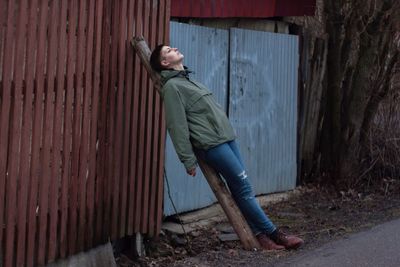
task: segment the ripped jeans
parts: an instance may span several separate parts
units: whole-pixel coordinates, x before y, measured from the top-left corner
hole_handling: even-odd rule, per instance
[[[245,170],[238,147],[235,141],[230,141],[212,148],[206,151],[200,150],[198,154],[219,173],[223,176],[231,192],[234,199],[249,225],[255,235],[262,233],[271,234],[276,228],[275,226],[264,212],[255,198],[255,196]]]

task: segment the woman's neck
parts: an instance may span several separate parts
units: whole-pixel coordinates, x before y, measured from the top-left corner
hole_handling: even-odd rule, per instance
[[[182,63],[181,63],[179,64],[178,64],[172,67],[174,70],[180,70],[178,71],[184,70],[184,67]]]

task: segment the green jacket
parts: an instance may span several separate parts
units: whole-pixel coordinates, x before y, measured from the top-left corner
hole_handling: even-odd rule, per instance
[[[192,145],[196,148],[206,150],[223,143],[235,139],[234,131],[225,113],[222,109],[220,105],[216,103],[210,91],[203,85],[189,78],[190,71],[165,70],[161,72],[163,86],[161,90],[161,96],[164,102],[167,128],[179,158],[187,170],[196,166],[197,161],[193,151]]]

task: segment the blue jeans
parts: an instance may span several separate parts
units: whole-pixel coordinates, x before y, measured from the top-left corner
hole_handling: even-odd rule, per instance
[[[255,235],[262,233],[271,234],[276,228],[275,226],[264,212],[257,201],[246,173],[236,141],[231,141],[212,148],[206,151],[201,149],[198,154],[202,158],[224,177],[225,180],[234,199],[249,225]]]

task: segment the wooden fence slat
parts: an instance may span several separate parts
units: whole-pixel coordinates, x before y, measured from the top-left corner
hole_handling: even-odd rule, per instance
[[[126,50],[126,62],[125,73],[126,81],[125,86],[126,94],[124,106],[124,112],[125,116],[124,120],[125,124],[124,130],[123,149],[123,170],[122,174],[123,180],[122,188],[123,190],[122,195],[121,208],[123,216],[122,215],[120,225],[121,229],[120,233],[131,235],[129,232],[130,227],[129,222],[129,207],[133,204],[128,201],[131,178],[130,171],[132,166],[129,164],[131,155],[129,146],[132,135],[131,133],[135,131],[135,129],[131,127],[132,99],[132,92],[135,88],[132,88],[132,82],[134,58],[134,54],[132,49],[129,49],[130,45],[129,40],[125,40]],[[131,34],[134,32],[134,13],[135,1],[128,1],[127,14],[126,12],[127,20],[127,39],[129,39]]]
[[[62,170],[66,167],[61,161],[62,131],[62,122],[64,98],[65,80],[66,52],[66,37],[67,5],[67,1],[61,1],[61,5],[58,10],[59,14],[59,26],[57,30],[59,33],[57,47],[59,54],[57,60],[57,66],[55,94],[55,111],[53,125],[54,125],[53,132],[53,150],[50,190],[50,196],[49,213],[50,217],[49,228],[49,234],[48,261],[53,261],[56,257],[57,249],[59,249],[58,242],[58,233],[59,205],[59,192],[60,182],[62,175]],[[61,213],[68,211],[66,210],[60,210]]]
[[[160,101],[160,115],[159,126],[161,138],[159,138],[159,159],[158,178],[157,189],[156,214],[155,218],[156,224],[156,228],[155,230],[156,234],[160,233],[163,210],[162,211],[164,196],[164,168],[165,148],[166,130],[164,110],[164,105],[162,101]],[[169,10],[170,4],[169,0],[161,0],[165,5],[160,11],[160,20],[159,25],[162,30],[161,32],[160,30],[159,43],[169,44],[169,35],[168,31],[169,27],[169,18],[170,12]]]
[[[0,226],[5,225],[5,230],[0,229],[0,237],[6,266],[39,266],[86,249],[105,241],[110,237],[114,239],[136,232],[153,234],[158,232],[162,214],[163,168],[164,146],[165,126],[163,122],[162,104],[158,95],[152,91],[153,83],[128,42],[132,35],[147,35],[153,48],[163,37],[166,18],[167,0],[101,1],[64,0],[60,1],[36,0],[4,1],[0,3],[0,43],[0,105]]]
[[[137,175],[136,200],[136,209],[135,228],[138,229],[134,232],[138,232],[142,230],[142,219],[143,193],[143,189],[145,177],[145,154],[146,144],[145,140],[146,128],[146,112],[140,112],[139,117],[139,137],[138,154]],[[140,91],[140,110],[146,110],[146,100],[147,94],[145,89],[148,85],[148,80],[147,73],[143,66],[141,66],[141,71],[140,76],[141,80]],[[143,5],[141,10],[143,19],[142,30],[143,34],[148,35],[148,25],[147,21],[148,15],[146,11],[148,10],[146,2]]]
[[[120,1],[116,1],[114,7],[112,33],[112,45],[111,66],[110,64],[111,72],[111,83],[110,87],[111,91],[110,98],[110,117],[109,132],[110,148],[109,146],[110,155],[112,155],[111,163],[111,167],[109,171],[109,181],[111,206],[110,207],[111,209],[108,216],[111,216],[111,230],[110,228],[111,235],[111,239],[114,240],[118,237],[117,232],[118,201],[119,189],[119,175],[117,175],[119,166],[118,167],[119,162],[116,161],[116,153],[120,153],[115,148],[117,132],[116,127],[116,123],[117,109],[116,105],[117,97],[117,81],[118,77],[117,73],[118,69],[118,41],[120,16]]]
[[[69,204],[70,194],[70,188],[73,182],[71,177],[72,173],[72,165],[71,150],[73,138],[73,112],[74,80],[77,40],[76,35],[76,31],[78,16],[78,0],[73,0],[68,2],[68,22],[67,51],[66,74],[65,101],[65,107],[63,127],[63,167],[64,165],[61,185],[61,196],[60,205],[62,212],[61,211],[60,242],[60,256],[64,258],[71,252],[70,242],[74,242],[73,235],[68,233],[69,228],[67,223],[71,223],[71,214],[73,213],[72,208]]]
[[[38,236],[37,229],[37,223],[39,191],[39,182],[42,176],[42,169],[41,162],[43,159],[43,155],[41,151],[41,142],[43,119],[43,106],[44,82],[46,43],[47,17],[48,13],[48,6],[46,1],[42,1],[39,9],[40,15],[38,33],[38,40],[36,62],[36,72],[35,76],[36,82],[36,89],[34,103],[34,120],[32,130],[32,150],[31,185],[29,199],[29,213],[27,261],[27,266],[35,266],[35,249],[39,247],[36,244],[36,237]]]
[[[19,216],[21,211],[17,211],[17,202],[18,198],[17,193],[17,184],[20,177],[20,164],[19,160],[20,154],[21,129],[23,101],[22,89],[23,77],[23,67],[27,19],[27,1],[26,0],[19,2],[18,11],[18,20],[16,24],[16,37],[14,51],[14,64],[7,66],[13,66],[14,70],[14,78],[13,76],[14,86],[13,91],[14,95],[14,99],[12,107],[12,114],[10,117],[10,131],[11,129],[10,141],[11,147],[9,148],[8,169],[7,198],[6,196],[6,214],[7,218],[6,225],[6,241],[5,262],[5,266],[11,266],[15,264],[15,251],[14,246],[17,222]]]
[[[162,207],[164,206],[162,205],[164,198],[164,170],[165,146],[166,138],[161,139],[161,151],[163,151],[160,158],[160,161],[163,166],[162,170],[159,171],[163,173],[162,176],[163,178],[159,180],[158,193],[158,205],[157,203],[158,210],[157,215],[160,217],[157,217],[157,233],[159,233],[161,229],[161,222],[163,214]],[[171,12],[171,0],[165,0],[164,33],[164,43],[168,45],[169,43],[169,24]],[[161,114],[161,124],[160,128],[165,137],[167,131],[167,127],[165,121],[165,114],[163,111]],[[165,103],[161,102],[161,110],[164,110],[164,104]]]
[[[152,134],[148,136],[150,144],[150,148],[148,153],[149,157],[148,163],[149,167],[148,186],[146,194],[148,199],[145,203],[146,207],[146,213],[143,214],[147,220],[146,224],[147,232],[148,234],[152,235],[154,226],[154,203],[155,195],[151,193],[154,192],[157,174],[157,148],[158,142],[157,138],[159,129],[155,127],[157,125],[158,121],[156,117],[158,112],[156,104],[156,95],[153,85],[152,81],[150,79],[149,86],[149,91],[153,92],[149,95],[149,103],[148,107],[151,107],[152,111],[148,119],[149,124],[148,128],[152,128]],[[150,12],[150,36],[150,44],[153,49],[157,45],[158,26],[157,28],[158,7],[159,5],[158,0],[152,0]]]
[[[70,253],[75,253],[83,248],[78,232],[81,224],[86,222],[79,221],[81,210],[78,209],[79,205],[78,202],[80,197],[79,190],[84,182],[86,173],[80,173],[80,164],[84,164],[79,159],[82,142],[82,131],[82,116],[83,80],[84,65],[85,63],[84,51],[86,38],[85,39],[86,19],[86,1],[80,1],[79,10],[77,49],[76,69],[75,73],[76,77],[73,120],[73,150],[72,171],[71,202],[71,226],[69,236],[72,236],[70,246]]]
[[[4,73],[3,72],[2,70],[3,68],[3,64],[2,66],[4,54],[4,44],[6,32],[6,27],[0,27],[0,74]],[[7,17],[7,1],[0,1],[0,25],[6,25]],[[0,83],[2,80],[3,79],[0,79]],[[1,103],[1,98],[0,100],[0,105]],[[1,114],[1,109],[0,111],[0,116]],[[1,96],[1,92],[0,90],[0,94]],[[1,86],[0,88],[1,90]]]
[[[99,216],[96,224],[98,233],[101,233],[102,241],[105,241],[105,236],[109,236],[110,228],[110,218],[109,214],[110,208],[110,193],[109,180],[111,179],[108,174],[110,167],[110,159],[108,138],[108,106],[109,94],[111,93],[110,78],[110,68],[104,68],[102,75],[102,100],[101,107],[102,113],[99,121],[100,125],[99,137],[100,147],[99,151],[100,155],[98,173],[101,186],[98,194],[101,198],[101,206],[100,210],[101,214]],[[102,65],[109,66],[111,58],[110,56],[111,52],[111,48],[110,44],[111,40],[111,27],[112,1],[108,0],[107,4],[105,4],[103,13],[104,19],[103,25],[104,33],[102,34],[103,38],[102,45],[102,56],[104,59]]]
[[[98,92],[96,94],[97,99],[93,106],[96,106],[97,113],[93,115],[97,118],[92,120],[94,122],[91,133],[95,138],[95,146],[91,149],[95,151],[96,160],[92,163],[94,166],[96,175],[94,185],[94,197],[93,240],[95,244],[100,243],[102,238],[103,214],[103,194],[104,188],[103,184],[104,178],[104,153],[103,153],[105,145],[104,136],[104,128],[102,122],[104,111],[102,102],[104,98],[103,94],[106,88],[102,82],[104,68],[99,67],[103,64],[103,57],[106,55],[103,53],[105,45],[104,42],[104,33],[106,18],[105,8],[107,5],[107,0],[102,0],[99,5],[96,5],[96,31],[95,29],[96,37],[96,53],[95,60],[96,64],[95,68],[99,72],[94,74],[95,83],[94,90]],[[94,160],[93,156],[91,156],[91,160]]]
[[[160,123],[160,103],[159,94],[154,94],[154,104],[153,129],[157,129],[157,131],[154,131],[153,142],[152,163],[152,175],[150,192],[154,192],[156,193],[151,195],[149,211],[149,235],[153,237],[156,231],[155,226],[157,223],[156,207],[158,191],[158,179],[162,179],[162,175],[159,170],[160,166],[159,158],[161,153],[160,148],[160,144],[159,140],[163,133],[161,132]],[[156,32],[155,45],[159,45],[162,41],[164,29],[163,24],[164,15],[163,11],[164,7],[164,0],[159,0],[157,4],[157,16],[156,23],[154,31]],[[154,88],[151,90],[155,90]]]
[[[146,92],[147,92],[146,101],[147,116],[145,119],[145,127],[146,131],[145,138],[145,149],[143,153],[145,154],[144,159],[144,174],[142,178],[143,180],[142,198],[141,209],[141,233],[148,233],[148,211],[149,205],[148,201],[149,197],[149,185],[151,177],[151,143],[152,131],[153,133],[152,125],[153,103],[152,104],[154,91],[152,90],[153,86],[152,82],[148,74],[146,74]],[[150,7],[152,3],[150,1],[146,1],[145,10],[145,18],[147,18],[144,22],[144,32],[150,39],[152,35],[151,28],[151,11]]]
[[[137,159],[136,168],[136,175],[135,208],[135,233],[140,232],[141,217],[142,193],[142,189],[144,173],[144,161],[143,157],[144,153],[144,149],[145,119],[145,113],[139,111],[145,108],[146,92],[140,88],[146,88],[146,74],[144,67],[140,64],[140,71],[137,75],[138,79],[140,80],[138,88],[139,93],[138,106],[139,104],[138,115],[138,127],[137,125],[138,133],[138,143],[136,153],[136,161]],[[141,8],[137,13],[141,15],[140,25],[139,29],[142,34],[145,32],[144,29],[145,20],[144,7],[145,3],[142,3]]]
[[[121,208],[121,200],[120,198],[122,186],[122,169],[123,165],[121,163],[122,150],[123,132],[123,120],[124,116],[123,111],[124,81],[125,52],[126,30],[126,17],[122,15],[126,9],[126,0],[120,2],[119,18],[118,27],[118,34],[117,45],[118,43],[117,71],[116,75],[117,79],[115,83],[117,87],[116,97],[117,105],[115,109],[116,114],[115,118],[116,118],[115,126],[116,128],[115,135],[114,158],[114,171],[113,178],[115,182],[114,186],[113,207],[113,218],[112,231],[116,238],[118,238],[122,236],[118,229],[122,222],[118,223],[119,220],[121,220],[123,212]]]
[[[98,157],[96,152],[97,140],[98,137],[97,132],[97,125],[98,115],[100,111],[98,103],[99,102],[100,86],[100,73],[101,69],[100,64],[101,54],[102,26],[103,0],[96,1],[95,13],[94,40],[95,40],[94,47],[94,53],[93,60],[94,68],[92,80],[93,85],[92,88],[91,117],[90,140],[89,170],[90,178],[88,182],[88,191],[87,195],[88,201],[88,223],[89,227],[88,232],[88,246],[92,248],[93,243],[97,243],[99,239],[94,239],[95,223],[95,208],[96,206],[96,212],[99,208],[97,206],[98,202],[95,194],[96,188],[99,184],[98,175],[97,177],[97,186],[96,184],[96,160]]]
[[[8,26],[6,29],[4,56],[2,64],[7,67],[2,69],[2,103],[0,116],[0,212],[0,223],[1,227],[0,236],[0,241],[3,242],[3,226],[8,217],[3,217],[4,213],[6,198],[5,194],[6,192],[7,167],[9,130],[11,102],[12,71],[12,63],[14,36],[13,27]],[[7,12],[7,25],[13,25],[14,17],[14,1],[9,1]]]
[[[83,102],[82,127],[82,140],[80,154],[80,179],[81,183],[79,196],[80,198],[79,211],[80,209],[78,236],[79,252],[83,249],[87,249],[86,245],[87,235],[87,216],[86,212],[87,210],[86,206],[87,204],[86,200],[87,196],[87,183],[90,176],[88,165],[89,141],[90,115],[89,109],[91,92],[92,68],[93,43],[94,27],[94,1],[90,1],[88,11],[86,33],[87,36],[85,41],[86,47],[85,55],[86,53],[84,76]]]
[[[123,237],[125,232],[126,204],[126,190],[125,183],[126,179],[123,172],[126,167],[124,165],[125,160],[123,158],[125,147],[123,143],[124,139],[125,128],[127,128],[125,106],[125,99],[124,94],[128,89],[125,84],[125,78],[126,48],[129,43],[127,36],[127,18],[126,14],[127,6],[127,1],[123,0],[120,9],[119,37],[118,70],[118,93],[117,116],[117,122],[116,126],[119,131],[116,136],[116,161],[120,166],[115,174],[118,178],[117,183],[119,190],[116,203],[119,212],[117,212],[118,219],[115,227],[117,230],[117,237]]]
[[[137,183],[139,179],[138,174],[138,158],[137,154],[138,148],[138,141],[139,133],[140,129],[138,125],[139,119],[139,96],[140,72],[141,68],[140,61],[139,57],[135,53],[134,60],[133,81],[134,81],[132,89],[133,90],[132,99],[132,115],[131,124],[132,132],[131,136],[130,157],[130,169],[131,167],[130,176],[129,197],[129,201],[130,206],[128,210],[128,232],[131,236],[135,232],[137,232],[136,221],[136,211],[137,207],[136,202],[136,191],[138,187]],[[135,4],[135,16],[136,20],[135,25],[135,35],[142,33],[142,26],[141,22],[142,18],[141,14],[142,4],[142,0],[137,0]]]
[[[40,245],[38,249],[38,264],[43,265],[46,261],[46,256],[48,240],[47,230],[48,228],[49,186],[52,179],[51,174],[51,166],[54,162],[51,163],[53,125],[54,119],[54,90],[55,72],[57,53],[57,31],[58,21],[49,20],[49,34],[48,41],[49,47],[47,53],[47,58],[46,79],[47,77],[45,104],[44,117],[45,115],[43,134],[43,147],[44,153],[42,165],[43,170],[43,174],[40,185],[39,223],[39,239],[38,241]],[[51,12],[51,18],[57,17],[58,1],[53,1],[50,6]]]
[[[79,155],[81,135],[81,95],[82,91],[83,59],[84,39],[85,21],[85,1],[76,1],[79,3],[78,8],[78,16],[77,29],[76,33],[77,37],[76,42],[75,67],[73,87],[74,88],[72,118],[72,147],[71,170],[70,178],[69,205],[69,211],[68,246],[68,254],[73,254],[77,252],[78,242],[78,202],[80,182],[79,171]]]
[[[34,68],[26,68],[25,77],[25,95],[23,115],[23,127],[21,141],[22,139],[20,158],[22,163],[23,163],[21,171],[21,178],[20,182],[21,188],[19,194],[18,210],[20,212],[18,220],[17,252],[17,266],[21,266],[25,264],[27,247],[26,236],[27,238],[27,214],[29,213],[28,206],[28,198],[29,188],[33,186],[31,177],[30,176],[30,168],[32,163],[30,150],[31,148],[31,144],[33,104],[34,74]],[[38,14],[37,9],[37,0],[30,1],[29,12],[29,18],[27,34],[26,66],[33,66],[35,58],[33,53],[29,51],[36,51],[37,37],[36,33],[37,27]]]
[[[111,124],[113,148],[113,160],[112,158],[113,166],[111,175],[113,182],[112,198],[111,222],[112,220],[111,229],[111,238],[116,239],[119,237],[118,230],[119,202],[120,176],[120,156],[121,152],[120,147],[120,133],[119,122],[121,118],[120,109],[121,104],[119,96],[124,89],[119,82],[118,73],[120,70],[119,60],[118,56],[121,54],[120,39],[118,37],[122,35],[122,27],[120,23],[122,22],[122,4],[120,0],[115,7],[115,12],[117,12],[114,20],[113,35],[112,35],[114,47],[113,51],[111,80],[113,88],[115,85],[115,90],[113,90],[111,108]],[[117,105],[115,106],[116,101],[118,101]]]

